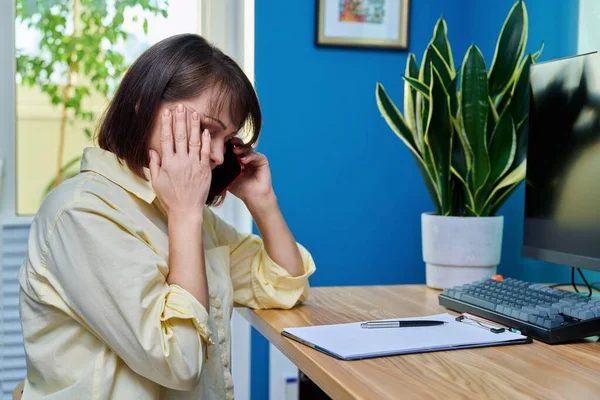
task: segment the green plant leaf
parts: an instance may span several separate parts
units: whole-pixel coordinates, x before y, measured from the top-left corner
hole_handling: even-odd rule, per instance
[[[450,99],[445,89],[443,79],[432,63],[431,68],[432,81],[430,91],[430,98],[435,99],[430,106],[425,142],[428,146],[438,179],[438,185],[441,202],[441,209],[442,215],[450,215],[452,206],[451,180],[450,169],[451,165],[452,143],[453,131],[450,110]]]
[[[418,79],[405,76],[403,76],[403,78],[409,87],[410,89],[415,90],[419,92],[428,100],[429,100],[429,87],[424,84],[418,80]]]
[[[451,186],[452,202],[451,215],[456,216],[464,216],[466,211],[465,208],[465,195],[464,186],[461,180],[455,175],[451,175]]]
[[[469,187],[468,182],[468,177],[464,177],[453,167],[451,167],[451,171],[454,176],[460,181],[462,185],[462,189],[464,193],[463,199],[467,199],[468,201],[467,205],[468,205],[473,208],[474,208],[474,199]]]
[[[472,206],[474,206],[474,199],[468,184],[470,163],[470,155],[468,145],[465,148],[465,143],[458,130],[454,130],[460,136],[458,141],[453,135],[452,149],[451,172],[459,179],[463,186],[462,190],[464,193],[463,199],[467,199]]]
[[[491,169],[488,181],[489,186],[494,185],[509,169],[512,164],[515,155],[517,142],[515,126],[510,114],[507,110],[500,118],[493,133],[489,148],[489,155],[491,162]]]
[[[468,139],[462,127],[462,120],[460,108],[460,104],[457,114],[457,118],[453,118],[452,121],[455,133],[457,133],[461,144],[463,148],[463,152],[465,159],[467,167],[467,172],[471,170],[472,166],[472,161],[473,153]],[[466,177],[468,175],[462,175]]]
[[[513,120],[517,126],[516,132],[517,134],[517,146],[515,160],[515,166],[519,164],[525,158],[527,149],[527,138],[528,128],[526,125],[526,121],[529,112],[530,82],[529,76],[530,74],[530,68],[533,62],[532,56],[528,56],[519,74],[513,90],[512,98],[509,106]]]
[[[452,116],[452,124],[453,130],[458,136],[458,141],[456,141],[456,137],[453,141],[452,166],[456,168],[460,175],[465,181],[468,176],[468,172],[471,168],[472,158],[470,147],[460,128],[460,123]]]
[[[454,63],[450,44],[447,37],[447,25],[444,19],[440,17],[436,23],[434,30],[432,42],[434,46],[438,49],[442,57],[445,61],[451,70],[455,70]]]
[[[409,149],[414,157],[422,176],[427,189],[436,207],[436,211],[440,209],[440,203],[439,194],[437,190],[437,184],[434,180],[436,176],[432,174],[432,164],[428,157],[422,158],[412,139],[412,135],[409,128],[398,109],[389,97],[382,85],[378,83],[376,89],[376,97],[378,107],[382,115],[392,130],[404,143]]]
[[[484,185],[490,173],[490,162],[487,147],[487,140],[486,126],[489,109],[488,96],[488,86],[485,63],[483,56],[478,48],[473,45],[468,49],[463,62],[461,76],[461,102],[462,128],[472,150],[473,160],[471,178],[473,185],[472,191],[476,198],[477,193]]]
[[[486,133],[487,137],[487,142],[488,148],[491,141],[492,136],[497,123],[498,123],[499,117],[495,106],[490,97],[488,97],[488,105],[489,109],[487,119]]]
[[[424,52],[421,63],[419,74],[419,81],[422,82],[425,86],[430,87],[431,81],[431,72],[430,68],[431,60],[431,54],[433,51],[431,45],[428,45]]]
[[[432,163],[428,168],[420,158],[419,158],[413,153],[414,158],[421,175],[424,183],[432,201],[434,204],[437,215],[441,214],[441,208],[439,194],[436,187],[437,183],[433,181],[433,177],[429,169],[432,168]],[[429,154],[428,152],[424,154]]]
[[[520,185],[521,181],[520,181],[512,185],[505,187],[497,192],[495,197],[492,201],[489,213],[490,216],[495,216],[500,208],[510,196]]]
[[[429,112],[429,101],[419,92],[417,92],[416,99],[416,108],[415,112],[417,129],[416,132],[416,140],[420,149],[422,154],[426,153],[424,147],[424,139],[425,133],[427,129],[427,123]]]
[[[515,168],[519,165],[525,160],[527,156],[528,134],[528,124],[527,122],[528,118],[527,116],[516,125],[516,136],[517,140],[516,145],[516,151],[513,163],[512,168]]]
[[[423,164],[425,172],[427,173],[434,188],[438,205],[437,209],[439,214],[443,215],[442,203],[441,192],[440,194],[439,176],[436,170],[432,154],[429,147],[425,147],[423,154],[423,158],[424,162]]]
[[[451,82],[447,88],[447,91],[450,97],[450,102],[451,114],[453,117],[457,117],[458,113],[459,106],[457,88],[458,77],[455,75]]]
[[[377,83],[376,88],[376,99],[378,108],[386,122],[392,130],[405,144],[413,154],[419,158],[423,162],[420,154],[414,141],[412,132],[411,131],[399,110],[387,94],[382,84]]]
[[[468,141],[461,127],[461,122],[453,117],[452,120],[454,131],[458,136],[459,141],[456,141],[456,137],[453,137],[452,154],[452,172],[462,183],[464,187],[464,197],[468,200],[470,205],[474,206],[474,199],[468,184],[469,180],[469,171],[471,170],[472,160],[472,152]],[[460,119],[460,105],[456,116]]]
[[[416,110],[416,92],[405,79],[404,88],[404,114],[407,124],[416,137],[416,120],[415,116]],[[410,53],[407,60],[405,72],[405,76],[416,79],[418,80],[419,70],[414,53]],[[422,152],[422,148],[418,150]],[[415,137],[415,141],[418,143]]]
[[[509,86],[515,72],[524,53],[528,34],[528,18],[526,6],[522,0],[518,0],[512,7],[504,23],[498,39],[495,52],[489,74],[489,88],[490,96],[495,97],[503,93]]]
[[[455,75],[455,71],[450,71],[449,67],[433,44],[430,42],[425,51],[419,73],[419,81],[427,87],[430,87],[431,81],[431,66],[433,65],[443,77],[443,87],[446,88],[448,86]],[[417,141],[420,143],[428,128],[429,112],[429,100],[421,93],[417,91],[416,104]]]
[[[445,91],[449,87],[456,74],[454,70],[450,68],[446,61],[444,59],[442,55],[436,47],[432,44],[430,44],[431,50],[430,55],[431,63],[436,69],[440,75]]]
[[[496,185],[486,201],[483,205],[482,208],[488,207],[488,203],[491,203],[494,198],[494,196],[498,193],[504,188],[520,183],[525,178],[526,172],[526,165],[527,161],[523,159],[523,161],[518,167],[514,169],[508,174]]]
[[[500,96],[497,102],[496,109],[496,111],[498,115],[502,114],[511,103],[512,97],[512,92],[511,90],[507,90]]]
[[[540,47],[538,51],[534,53],[531,57],[533,62],[537,61],[537,60],[541,54],[543,50],[545,45],[544,46],[544,41],[542,41]]]

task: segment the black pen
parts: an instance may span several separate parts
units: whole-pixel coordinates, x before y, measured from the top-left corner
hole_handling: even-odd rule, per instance
[[[374,321],[361,323],[361,328],[391,328],[414,327],[421,327],[434,326],[441,325],[446,323],[446,321],[430,320],[406,320],[402,321]]]

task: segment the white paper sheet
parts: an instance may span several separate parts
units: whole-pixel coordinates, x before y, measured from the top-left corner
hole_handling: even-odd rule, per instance
[[[451,315],[445,313],[430,316],[411,318],[396,318],[391,320],[417,320],[422,319],[445,320],[448,324],[426,327],[380,328],[373,329],[361,328],[360,322],[354,323],[291,328],[284,329],[283,334],[302,343],[340,359],[351,360],[356,359],[444,350],[488,346],[507,343],[523,343],[527,342],[527,337],[508,331],[500,333],[493,333],[472,323],[459,322]]]

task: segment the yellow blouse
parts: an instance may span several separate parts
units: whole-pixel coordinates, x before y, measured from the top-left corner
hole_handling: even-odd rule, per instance
[[[27,256],[20,271],[20,309],[27,366],[23,398],[82,399],[230,399],[234,397],[230,360],[230,320],[234,303],[253,308],[289,308],[305,300],[308,292],[308,278],[316,269],[308,250],[299,245],[305,270],[303,276],[293,277],[269,258],[259,237],[255,235],[242,235],[207,208],[205,212],[203,234],[210,299],[210,310],[206,310],[193,296],[179,286],[167,284],[168,264],[167,216],[159,205],[151,184],[137,177],[111,153],[98,148],[89,148],[84,151],[80,175],[63,183],[46,198],[31,227]]]

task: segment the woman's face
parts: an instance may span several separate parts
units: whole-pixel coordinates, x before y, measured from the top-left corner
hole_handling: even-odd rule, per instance
[[[229,105],[225,102],[218,115],[211,115],[209,111],[213,96],[214,89],[210,89],[205,91],[198,97],[180,101],[164,103],[158,111],[159,117],[165,108],[169,108],[174,116],[177,105],[182,103],[186,111],[187,126],[190,126],[192,113],[195,112],[199,114],[201,125],[201,130],[208,129],[211,135],[211,142],[210,161],[212,169],[223,163],[225,150],[225,143],[236,135],[238,131],[236,121],[231,121]],[[162,156],[160,139],[161,135],[159,123],[155,123],[151,136],[149,148],[157,152]],[[185,128],[189,138],[189,128]],[[176,121],[173,117],[173,125]]]

